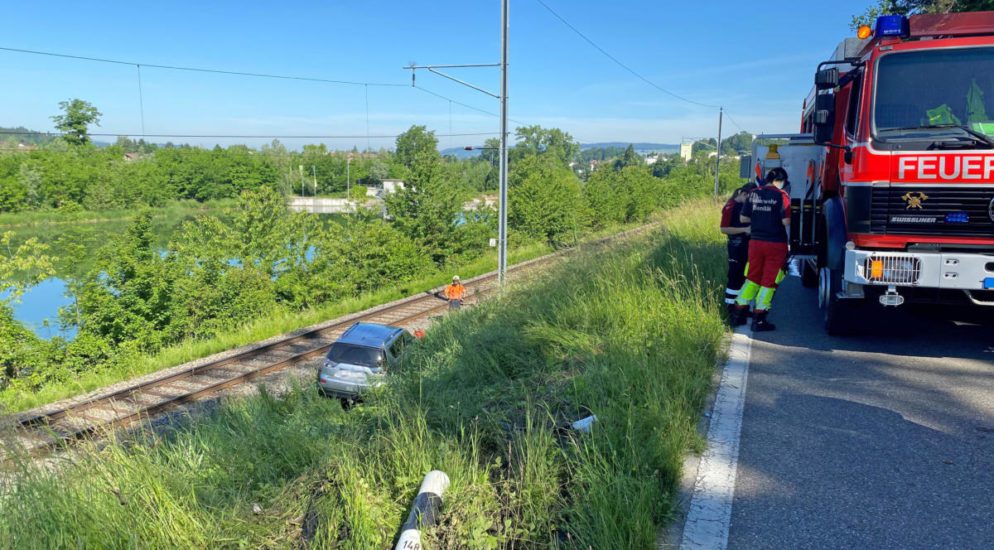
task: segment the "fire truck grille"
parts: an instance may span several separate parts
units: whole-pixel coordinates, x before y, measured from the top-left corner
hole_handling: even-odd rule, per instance
[[[917,258],[900,255],[891,255],[883,253],[873,255],[864,260],[863,275],[869,281],[880,284],[913,285],[917,284],[921,276],[921,261]]]
[[[870,216],[870,228],[873,233],[890,234],[941,235],[960,236],[994,236],[994,189],[922,187],[918,188],[903,187],[873,188]]]

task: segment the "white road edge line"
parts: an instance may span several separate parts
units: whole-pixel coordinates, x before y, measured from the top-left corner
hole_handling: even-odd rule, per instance
[[[730,345],[728,359],[723,371],[714,404],[707,436],[707,448],[700,462],[693,493],[683,532],[680,546],[681,550],[724,550],[727,546],[735,486],[739,443],[752,343],[751,331],[746,328],[733,333]]]

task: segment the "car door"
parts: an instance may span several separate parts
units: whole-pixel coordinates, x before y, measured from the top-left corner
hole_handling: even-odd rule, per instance
[[[388,352],[391,359],[391,363],[394,364],[401,358],[406,349],[413,340],[413,337],[404,330],[394,341],[389,347]]]

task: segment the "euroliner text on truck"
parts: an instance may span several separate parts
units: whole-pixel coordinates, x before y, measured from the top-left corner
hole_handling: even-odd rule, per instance
[[[794,257],[800,259],[804,286],[817,287],[828,333],[839,334],[852,330],[852,309],[862,302],[898,307],[907,301],[970,304],[994,308],[994,11],[955,14],[882,17],[838,46],[832,59],[818,65],[814,88],[804,104],[800,134],[758,136],[752,156],[762,173],[775,166],[784,166],[791,178],[791,246]],[[754,164],[750,159],[742,164],[747,172]]]

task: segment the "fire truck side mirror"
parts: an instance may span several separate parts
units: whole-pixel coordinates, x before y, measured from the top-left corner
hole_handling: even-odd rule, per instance
[[[815,143],[820,144],[827,144],[831,142],[833,137],[835,113],[835,94],[819,94],[816,98],[815,107],[813,118],[814,127],[813,136]]]
[[[839,82],[839,72],[838,68],[833,67],[817,71],[815,78],[815,85],[818,90],[832,89],[838,86]]]

